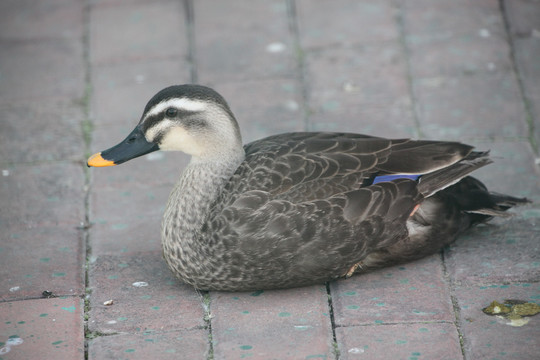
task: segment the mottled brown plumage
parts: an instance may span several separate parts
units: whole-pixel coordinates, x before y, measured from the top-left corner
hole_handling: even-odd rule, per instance
[[[193,156],[171,194],[165,212],[162,227],[164,257],[172,271],[182,280],[202,290],[245,290],[292,287],[326,282],[352,272],[361,272],[423,257],[439,250],[472,225],[504,213],[505,209],[527,200],[488,192],[479,181],[466,175],[489,162],[488,154],[472,151],[472,147],[456,142],[396,140],[346,133],[289,133],[272,136],[242,146],[238,125],[224,99],[211,89],[193,84],[164,89],[150,100],[136,129],[122,143],[91,158],[89,166],[101,166],[117,164],[154,150],[181,150]],[[377,177],[396,174],[421,175],[418,179],[400,178],[374,183]]]

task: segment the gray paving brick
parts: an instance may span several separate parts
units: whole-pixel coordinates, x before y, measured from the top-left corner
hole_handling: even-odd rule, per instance
[[[494,0],[480,0],[472,3],[466,0],[459,0],[448,2],[433,2],[429,0],[415,0],[411,1],[401,1],[404,15],[405,28],[408,35],[431,38],[443,38],[466,34],[475,34],[484,29],[493,34],[504,34],[504,23],[501,15],[498,1]]]
[[[274,77],[293,77],[296,65],[294,58],[296,50],[290,36],[287,15],[286,2],[282,0],[260,1],[250,2],[248,6],[243,0],[233,0],[225,2],[218,2],[206,0],[194,1],[197,65],[201,83],[246,80]]]
[[[302,358],[333,358],[332,336],[326,290],[323,286],[313,286],[299,289],[243,293],[211,292],[211,316],[214,359],[248,358],[297,359]]]
[[[92,253],[97,256],[107,254],[132,253],[161,250],[160,228],[162,213],[172,186],[145,188],[132,186],[121,189],[103,190],[96,189],[93,193],[91,204],[91,216],[90,220],[93,224],[90,233],[90,239],[92,243]]]
[[[516,79],[513,74],[488,74],[469,77],[449,78],[427,78],[414,80],[414,87],[421,129],[425,137],[446,140],[489,139],[496,138],[515,137],[527,138],[526,116]]]
[[[532,120],[534,127],[534,134],[537,145],[540,144],[540,85],[538,81],[540,77],[540,66],[537,60],[540,56],[540,5],[535,2],[518,0],[516,1],[504,1],[504,5],[510,29],[517,69],[520,74],[528,105],[532,114]]]
[[[4,1],[0,3],[0,38],[21,39],[29,40],[32,39],[55,38],[70,38],[76,40],[81,39],[83,28],[83,9],[84,3],[81,1],[59,0],[46,0],[37,2],[30,0],[22,0],[18,1]]]
[[[540,57],[540,35],[536,38],[517,38],[514,40],[515,48],[515,54],[518,70],[520,73],[527,103],[532,118],[530,119],[533,128],[531,134],[535,139],[537,145],[540,144],[540,85],[537,79],[540,78],[540,66],[536,60]]]
[[[240,126],[244,143],[279,133],[286,132],[303,131],[305,127],[300,90],[293,80],[264,80],[245,82],[216,84],[215,88],[226,98]]]
[[[51,163],[33,166],[5,166],[0,187],[0,195],[3,205],[0,209],[0,222],[1,226],[12,225],[23,225],[30,228],[40,226],[79,226],[84,220],[84,175],[81,165],[65,163]]]
[[[410,61],[419,118],[423,133],[428,137],[457,139],[471,137],[528,136],[526,115],[510,57],[510,51],[503,21],[497,1],[485,0],[471,4],[464,1],[432,4],[422,1],[413,3],[404,1],[405,35],[411,55]],[[490,119],[482,122],[475,121],[474,118]]]
[[[322,0],[298,0],[297,9],[301,43],[304,48],[313,48],[343,44],[349,45],[354,44],[370,44],[398,40],[400,36],[396,19],[397,9],[393,1],[384,0],[375,2],[371,1],[353,1],[339,0],[330,2]]]
[[[411,101],[409,94],[404,56],[401,45],[397,42],[368,46],[331,48],[308,53],[306,57],[309,83],[309,105],[312,112],[310,119],[310,129],[322,131],[344,131],[366,133],[388,137],[407,137],[415,134],[415,130]]]
[[[174,277],[167,267],[160,251],[141,253],[137,255],[118,255],[100,256],[92,260],[90,271],[90,318],[88,325],[90,330],[108,334],[122,332],[141,334],[146,331],[164,331],[200,328],[204,326],[202,300],[192,287],[181,283]],[[113,300],[113,305],[108,306],[103,303],[109,300]]]
[[[410,360],[425,359],[461,359],[462,355],[457,331],[453,323],[422,323],[420,324],[401,324],[345,327],[336,328],[336,335],[338,342],[340,354],[340,359],[406,359]]]
[[[206,359],[209,354],[209,347],[208,330],[202,330],[180,331],[173,331],[161,333],[151,332],[144,332],[141,334],[133,334],[99,337],[93,340],[89,344],[89,360],[116,359],[158,359],[162,360],[171,359]]]
[[[49,291],[56,295],[84,295],[84,270],[85,248],[81,230],[76,229],[74,225],[68,226],[45,226],[25,227],[9,225],[10,226],[1,226],[3,230],[0,239],[0,295],[2,301],[41,297],[44,290]]]
[[[39,358],[46,359],[50,358],[59,359],[84,359],[83,313],[84,307],[83,301],[77,297],[42,299],[0,303],[0,353],[3,359],[32,359]]]
[[[0,124],[0,163],[41,162],[55,160],[72,160],[81,161],[84,145],[81,122],[83,118],[83,113],[81,108],[68,103],[55,101],[32,101],[28,103],[0,106],[0,116],[2,120]]]
[[[186,55],[187,43],[184,12],[182,2],[172,1],[149,2],[102,4],[98,3],[91,8],[90,30],[92,34],[90,48],[91,61],[94,65],[110,63],[124,63],[128,61],[137,61],[153,59],[166,59],[182,57]]]
[[[540,230],[534,226],[538,220],[538,212],[533,212],[537,216],[526,220],[521,219],[499,221],[495,224],[476,228],[464,235],[453,245],[448,250],[447,262],[449,274],[455,281],[467,283],[485,283],[483,284],[528,281],[540,281],[540,262],[538,258]]]
[[[168,86],[190,82],[186,62],[179,58],[173,59],[151,59],[134,63],[107,64],[94,67],[92,71],[92,81],[93,85],[92,98],[92,112],[93,122],[95,126],[108,125],[122,125],[132,128],[138,123],[146,104],[155,93]]]
[[[538,316],[529,318],[530,322],[522,326],[508,326],[508,320],[486,315],[481,310],[495,300],[501,302],[507,299],[521,300],[538,303],[540,299],[540,288],[538,283],[518,283],[514,284],[497,284],[486,286],[457,287],[455,294],[460,310],[460,327],[463,334],[465,355],[468,359],[491,359],[496,358],[529,359],[536,358],[540,348],[538,340],[540,336],[540,320]]]
[[[0,105],[8,104],[23,103],[27,105],[37,100],[61,99],[80,100],[84,95],[84,70],[82,49],[82,44],[78,41],[70,39],[58,39],[53,38],[37,41],[15,40],[0,40],[1,51],[0,52],[0,71],[2,75],[0,82]]]
[[[496,36],[487,33],[483,36],[477,33],[438,39],[422,38],[411,36],[407,38],[407,45],[410,55],[411,73],[416,78],[428,78],[433,80],[448,77],[456,77],[463,76],[468,77],[476,75],[489,75],[505,73],[512,73],[513,69],[508,41],[504,35]]]
[[[522,0],[505,0],[503,1],[510,28],[511,35],[520,38],[524,38],[532,36],[537,38],[538,36],[533,35],[534,30],[540,31],[540,7],[538,3],[534,1]]]
[[[161,217],[148,217],[143,221],[135,221],[125,222],[119,221],[112,223],[100,223],[98,219],[92,226],[90,238],[93,242],[92,250],[95,255],[125,254],[135,254],[148,251],[157,251],[161,250],[160,228]]]
[[[392,323],[413,322],[453,321],[454,317],[448,287],[443,278],[442,265],[438,254],[418,261],[402,265],[379,270],[368,274],[356,276],[345,280],[341,280],[331,283],[332,302],[334,307],[335,322],[337,326],[367,325]]]

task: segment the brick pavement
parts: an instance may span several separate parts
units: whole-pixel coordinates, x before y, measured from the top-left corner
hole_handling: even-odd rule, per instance
[[[361,359],[533,359],[540,351],[540,317],[519,328],[480,312],[493,300],[516,299],[540,302],[540,183],[539,156],[540,146],[540,2],[532,0],[461,0],[438,2],[425,0],[335,1],[313,0],[226,1],[190,0],[127,1],[123,0],[20,0],[0,2],[0,227],[0,359],[54,358],[59,359]],[[226,97],[239,120],[245,142],[279,132],[301,130],[343,130],[397,137],[458,139],[492,151],[496,163],[477,172],[493,190],[531,198],[536,203],[516,210],[518,216],[473,229],[440,255],[323,286],[265,292],[200,294],[172,277],[160,255],[159,222],[170,188],[188,159],[182,154],[156,153],[114,168],[90,170],[83,165],[88,155],[122,140],[138,120],[146,101],[163,86],[197,81],[214,87]]]

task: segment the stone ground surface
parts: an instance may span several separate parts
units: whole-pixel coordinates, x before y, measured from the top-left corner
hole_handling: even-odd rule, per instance
[[[540,2],[536,0],[377,0],[267,0],[263,1],[143,0],[9,0],[0,2],[0,170],[0,360],[11,359],[473,359],[534,359],[540,354],[540,315],[519,328],[507,325],[508,321],[483,314],[481,309],[494,300],[516,299],[540,303]],[[493,190],[531,198],[535,203],[516,210],[517,216],[475,228],[439,255],[332,284],[280,291],[199,294],[173,278],[160,255],[159,223],[167,196],[187,158],[180,154],[153,154],[111,169],[86,169],[87,155],[111,146],[124,138],[138,120],[146,101],[164,86],[192,81],[213,86],[227,98],[242,127],[245,142],[279,132],[302,130],[343,130],[392,137],[455,139],[491,150],[496,162],[476,173]]]

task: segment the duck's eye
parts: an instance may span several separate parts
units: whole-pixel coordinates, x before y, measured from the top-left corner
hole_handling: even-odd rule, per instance
[[[169,108],[165,110],[167,111],[165,112],[167,117],[174,117],[176,116],[178,111],[176,110],[178,109],[173,108]]]

